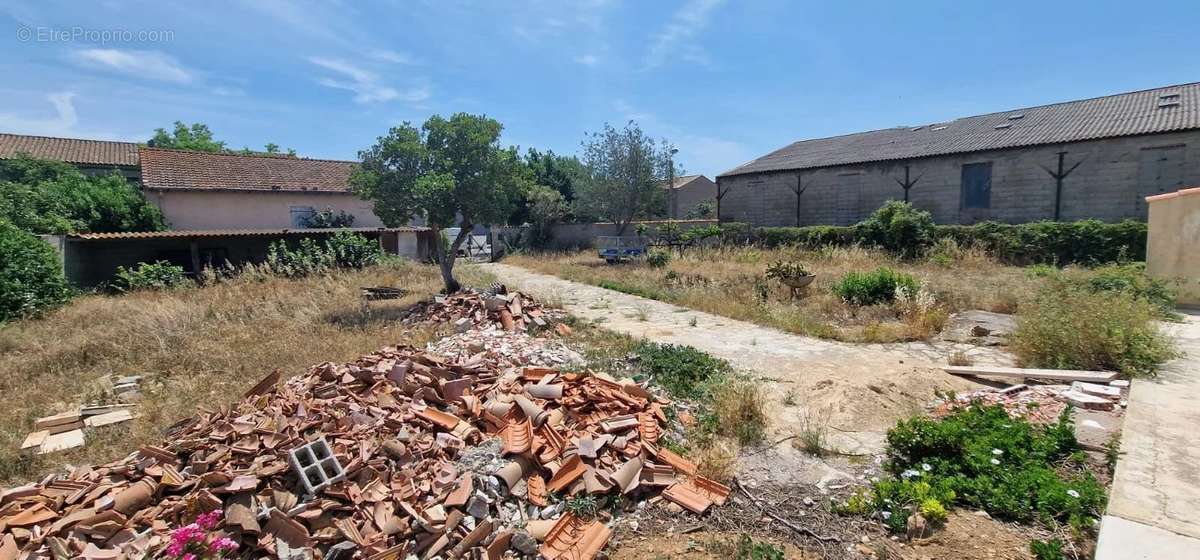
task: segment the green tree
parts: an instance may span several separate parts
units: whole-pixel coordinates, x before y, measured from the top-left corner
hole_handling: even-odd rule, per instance
[[[576,187],[575,206],[577,213],[596,217],[618,224],[617,234],[622,235],[633,219],[662,213],[666,198],[664,190],[659,187],[670,175],[670,143],[656,142],[644,134],[635,122],[631,121],[620,131],[607,124],[601,132],[590,134],[583,143],[586,174]]]
[[[530,148],[527,152],[525,160],[533,175],[534,183],[552,188],[560,193],[565,201],[570,202],[575,198],[575,186],[586,173],[584,166],[577,157],[559,155],[550,150],[543,152]]]
[[[265,146],[265,151],[269,154],[275,154],[280,152],[279,145],[274,143],[267,143]]]
[[[561,193],[553,188],[541,185],[536,185],[528,189],[526,198],[530,223],[532,227],[532,241],[535,246],[544,246],[551,238],[551,231],[553,226],[561,221],[569,213],[569,206]]]
[[[168,148],[218,153],[227,151],[225,142],[214,139],[212,131],[204,123],[194,123],[190,126],[180,121],[175,121],[173,132],[169,133],[163,128],[156,129],[153,137],[149,140],[148,145],[159,148]]]
[[[439,234],[436,254],[447,293],[457,292],[462,287],[452,274],[457,251],[476,224],[502,223],[510,214],[530,183],[529,171],[522,163],[515,147],[503,148],[500,143],[501,123],[485,116],[457,113],[447,119],[437,115],[430,117],[419,129],[407,122],[393,128],[374,145],[360,153],[361,164],[351,180],[358,195],[374,202],[375,213],[389,226],[401,225],[422,214],[435,232],[456,224],[462,229],[447,247]]]
[[[35,159],[22,155],[12,159],[0,161],[0,218],[8,221],[19,228],[37,234],[59,234],[83,232],[156,231],[166,229],[165,221],[158,207],[146,200],[140,190],[118,174],[88,177],[71,165],[61,162]]]
[[[34,314],[66,302],[72,294],[67,284],[56,252],[50,245],[33,235],[0,218],[0,323],[13,319]]]

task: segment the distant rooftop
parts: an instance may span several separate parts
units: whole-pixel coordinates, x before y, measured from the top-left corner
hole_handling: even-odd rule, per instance
[[[106,165],[128,167],[138,166],[138,144],[129,142],[24,135],[0,133],[0,159],[10,159],[22,153],[38,159],[56,160],[74,164],[91,165]]]
[[[350,191],[349,178],[358,162],[312,159],[263,154],[246,155],[233,153],[214,153],[142,147],[140,151],[143,187],[152,190],[235,190],[329,192],[346,192]]]
[[[888,161],[1007,148],[1054,144],[1115,137],[1200,129],[1200,83],[1190,83],[1087,99],[1005,111],[958,119],[946,122],[900,127],[819,139],[798,141],[719,175],[723,177],[764,172],[806,169],[881,161]]]

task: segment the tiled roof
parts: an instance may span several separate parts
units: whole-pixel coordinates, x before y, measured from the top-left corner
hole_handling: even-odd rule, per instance
[[[24,153],[36,158],[62,161],[75,164],[105,165],[134,167],[138,165],[138,144],[128,142],[35,136],[0,133],[0,159],[9,159],[20,153]]]
[[[672,188],[680,188],[694,180],[698,178],[702,177],[702,175],[686,175],[684,176],[680,176],[675,178]],[[666,180],[661,184],[662,188],[666,188]]]
[[[148,232],[116,232],[71,234],[70,238],[85,240],[139,239],[207,238],[220,237],[242,237],[296,235],[327,234],[339,231],[347,231],[359,233],[416,232],[431,231],[426,227],[405,226],[392,228],[350,228],[316,229],[299,228],[291,229],[240,229],[218,230],[175,230]]]
[[[140,152],[143,186],[147,189],[302,191],[313,192],[349,192],[349,176],[358,163],[349,161],[325,160],[263,155],[250,155],[201,152],[141,147]]]
[[[1200,83],[1190,83],[1108,96],[1000,112],[920,126],[901,127],[820,139],[799,141],[721,174],[720,177],[762,172],[792,170],[881,161],[897,160],[1007,148],[1063,143],[1104,138],[1200,129]]]

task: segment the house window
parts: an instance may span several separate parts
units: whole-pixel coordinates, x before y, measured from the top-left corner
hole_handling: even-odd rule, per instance
[[[976,208],[985,209],[990,208],[990,198],[992,182],[992,162],[964,164],[962,170],[962,195],[963,207],[969,209]]]
[[[310,206],[289,206],[292,227],[299,228],[303,228],[308,227],[308,222],[316,213],[314,208]]]

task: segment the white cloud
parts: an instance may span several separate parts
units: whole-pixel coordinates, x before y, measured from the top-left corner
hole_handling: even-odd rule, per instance
[[[55,116],[46,118],[31,118],[9,113],[0,113],[0,130],[11,133],[63,137],[81,137],[98,139],[121,140],[128,140],[128,138],[120,135],[106,132],[82,131],[78,129],[78,117],[74,104],[75,92],[64,91],[49,94],[44,98],[55,108]]]
[[[368,70],[343,60],[324,57],[309,57],[309,62],[342,76],[343,78],[322,77],[317,82],[327,87],[346,90],[354,93],[354,101],[361,104],[383,102],[397,100],[409,103],[418,103],[427,99],[431,96],[430,88],[426,85],[417,86],[404,91],[399,91],[394,88],[381,83],[377,74]]]
[[[235,87],[221,86],[215,86],[210,90],[213,94],[223,96],[243,96],[247,94],[243,89]]]
[[[677,11],[663,29],[655,34],[655,39],[645,57],[643,67],[648,70],[658,67],[667,62],[668,58],[676,56],[684,60],[699,64],[708,64],[707,52],[698,44],[693,41],[708,25],[711,14],[725,0],[689,0],[687,4]]]
[[[71,52],[72,59],[80,65],[107,70],[139,78],[183,84],[190,84],[194,79],[193,72],[181,65],[175,58],[160,51],[123,50],[119,49],[85,49]]]
[[[408,54],[385,49],[376,49],[367,54],[372,58],[385,62],[396,64],[414,64],[415,60]]]
[[[594,66],[598,64],[600,60],[597,56],[590,54],[574,57],[574,61],[579,64],[586,66]]]

